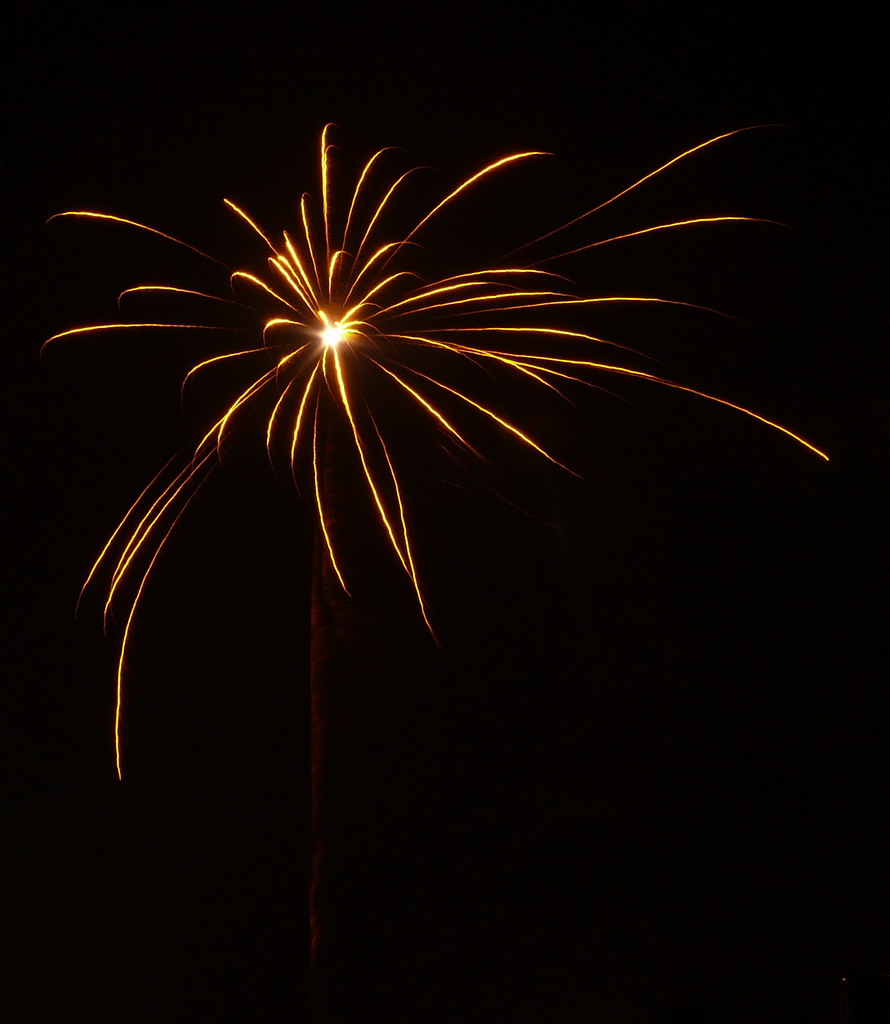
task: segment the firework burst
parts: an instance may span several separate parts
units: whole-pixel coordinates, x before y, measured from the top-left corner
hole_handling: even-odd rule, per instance
[[[714,222],[759,220],[740,216],[707,217],[657,224],[528,261],[517,259],[533,246],[551,246],[555,237],[693,153],[737,132],[720,135],[685,151],[586,213],[507,255],[506,259],[430,281],[419,274],[417,254],[427,225],[461,201],[462,195],[508,166],[545,155],[537,152],[514,153],[488,164],[446,194],[405,229],[394,231],[392,224],[416,168],[394,177],[385,172],[387,149],[374,154],[359,173],[347,205],[334,200],[331,149],[328,126],[322,131],[319,156],[320,197],[302,196],[296,230],[273,238],[233,201],[224,201],[267,249],[263,271],[237,270],[229,275],[231,295],[215,295],[170,285],[140,285],[125,292],[173,293],[231,303],[233,293],[249,290],[275,314],[263,317],[261,341],[201,360],[187,373],[186,382],[226,360],[246,368],[246,384],[205,431],[183,464],[169,463],[134,502],[92,566],[85,587],[106,567],[110,576],[105,603],[105,621],[118,599],[126,606],[117,675],[115,742],[117,769],[121,775],[121,715],[125,658],[135,613],[167,539],[221,456],[234,431],[260,405],[265,411],[266,446],[271,459],[286,455],[295,482],[305,478],[325,550],[342,588],[348,592],[349,567],[344,565],[326,511],[321,435],[331,416],[344,424],[384,536],[413,587],[420,613],[432,634],[432,624],[420,580],[397,457],[368,396],[373,393],[425,417],[444,440],[477,458],[473,428],[487,423],[546,460],[573,472],[518,420],[501,414],[485,396],[467,387],[458,365],[560,394],[570,384],[623,375],[694,394],[751,416],[827,459],[823,452],[786,428],[742,406],[603,356],[621,346],[567,325],[566,314],[612,303],[694,305],[654,296],[580,296],[566,289],[567,280],[542,266],[553,260],[624,239]],[[53,336],[45,344],[83,335],[139,329],[221,331],[219,327],[191,323],[116,323],[77,327]],[[150,232],[213,260],[206,254],[164,232],[121,217],[88,211],[69,211],[53,217],[95,218]],[[253,368],[257,358],[267,360],[259,376]]]

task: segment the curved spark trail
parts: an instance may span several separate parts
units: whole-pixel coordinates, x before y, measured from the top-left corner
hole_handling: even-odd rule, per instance
[[[262,344],[223,352],[191,367],[186,381],[214,364],[264,355],[268,361],[209,426],[180,470],[170,462],[137,498],[97,558],[83,587],[107,566],[111,577],[105,604],[106,626],[113,603],[126,591],[126,614],[117,672],[115,727],[116,764],[121,776],[121,716],[125,660],[131,629],[148,579],[169,536],[215,466],[233,430],[260,401],[273,406],[266,423],[266,443],[270,458],[279,449],[287,450],[295,482],[298,462],[306,463],[322,540],[341,586],[347,591],[348,567],[342,564],[326,515],[318,432],[320,415],[340,415],[351,437],[364,482],[388,543],[413,587],[420,613],[432,634],[432,627],[419,576],[396,459],[366,399],[365,381],[389,388],[393,399],[427,417],[438,431],[468,453],[481,457],[469,438],[475,423],[489,422],[548,461],[568,469],[520,424],[502,415],[448,372],[447,356],[454,366],[472,364],[561,393],[562,385],[607,375],[631,376],[723,404],[785,434],[824,459],[828,456],[791,430],[737,404],[656,375],[595,357],[604,346],[621,349],[613,342],[548,321],[548,314],[618,303],[694,305],[651,296],[579,296],[565,290],[566,279],[540,266],[560,257],[549,255],[534,263],[485,266],[437,280],[425,281],[411,264],[424,229],[471,190],[504,167],[545,155],[537,152],[514,153],[486,165],[449,192],[404,231],[388,227],[412,170],[381,183],[384,149],[365,162],[342,216],[332,188],[330,125],[321,134],[319,161],[321,203],[302,196],[298,230],[275,241],[243,210],[228,199],[225,204],[252,230],[267,251],[264,273],[236,270],[228,280],[252,290],[276,311],[262,323]],[[53,336],[44,345],[92,333],[140,329],[231,332],[232,328],[152,321],[76,327]],[[649,233],[721,222],[758,221],[752,217],[719,216],[658,224],[580,245],[561,257]],[[728,132],[685,151],[578,218],[510,253],[511,257],[595,213],[680,160],[737,132]],[[69,211],[52,218],[75,217],[103,220],[156,234],[218,264],[218,260],[164,232],[124,218],[88,211]],[[168,285],[140,285],[121,293],[170,292],[232,304],[232,298]],[[563,355],[566,344],[574,346],[575,354]]]

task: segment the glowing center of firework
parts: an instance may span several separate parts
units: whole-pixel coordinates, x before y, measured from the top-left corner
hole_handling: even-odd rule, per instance
[[[344,332],[338,322],[324,329],[320,334],[325,345],[337,345],[344,339]]]
[[[320,332],[320,336],[323,342],[327,346],[335,346],[339,344],[349,336],[350,332],[347,326],[336,320],[332,322],[322,311],[321,315],[323,326]]]

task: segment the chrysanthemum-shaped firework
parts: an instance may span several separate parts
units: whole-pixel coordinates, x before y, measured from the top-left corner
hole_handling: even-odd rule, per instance
[[[373,392],[418,411],[446,439],[477,456],[472,428],[485,420],[547,460],[569,469],[523,426],[522,418],[507,418],[448,368],[468,363],[552,391],[607,375],[625,375],[695,394],[751,416],[826,458],[818,449],[788,429],[734,403],[632,367],[595,357],[613,343],[566,325],[565,312],[599,304],[640,303],[693,304],[648,296],[578,296],[565,290],[566,279],[542,267],[543,263],[625,238],[692,225],[758,219],[738,216],[710,217],[660,224],[593,242],[534,263],[500,262],[427,281],[417,272],[418,245],[429,222],[446,212],[466,191],[506,166],[543,154],[522,151],[490,163],[448,192],[409,228],[392,236],[393,209],[399,204],[413,170],[392,179],[384,174],[386,149],[373,154],[357,177],[348,206],[332,198],[329,126],[320,135],[320,200],[301,197],[299,231],[273,239],[233,202],[225,202],[259,237],[268,250],[264,276],[239,269],[230,275],[231,285],[259,290],[277,314],[264,319],[261,345],[220,353],[193,366],[186,379],[221,361],[269,357],[261,375],[253,377],[208,428],[180,468],[164,469],[131,506],[92,567],[87,585],[106,563],[111,567],[105,617],[119,596],[127,605],[118,667],[115,742],[120,774],[120,724],[124,659],[134,617],[149,576],[169,535],[219,458],[230,435],[260,402],[269,410],[265,426],[268,454],[287,450],[295,480],[299,464],[306,465],[322,540],[340,584],[347,590],[349,567],[343,564],[327,518],[320,437],[325,418],[335,414],[348,427],[364,480],[387,541],[412,584],[424,622],[433,631],[418,574],[397,461],[367,395],[367,381],[376,376]],[[683,158],[736,132],[729,132],[687,150],[580,217],[531,243],[540,243],[593,214]],[[117,323],[75,328],[56,335],[46,343],[93,332],[151,328],[174,330],[201,329],[199,324]],[[73,210],[56,217],[91,217],[135,227],[186,245],[168,234],[118,216]],[[170,291],[231,302],[231,298],[165,285],[142,285],[128,291]]]

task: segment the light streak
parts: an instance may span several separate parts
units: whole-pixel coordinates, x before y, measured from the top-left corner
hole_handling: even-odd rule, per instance
[[[724,215],[666,222],[593,241],[525,265],[492,263],[434,280],[425,280],[409,263],[427,224],[504,167],[547,154],[531,151],[504,156],[477,170],[406,227],[389,225],[406,180],[422,168],[383,178],[385,148],[372,155],[359,174],[348,203],[338,203],[330,178],[329,124],[322,132],[319,152],[320,204],[302,195],[296,233],[282,232],[279,243],[231,199],[224,201],[263,244],[271,285],[259,272],[236,270],[229,275],[229,291],[240,281],[276,311],[261,322],[262,343],[226,351],[197,362],[186,375],[183,387],[203,369],[229,359],[242,366],[263,355],[272,363],[253,377],[201,437],[181,469],[172,476],[169,463],[130,507],[89,571],[85,588],[103,566],[111,570],[104,612],[106,627],[115,601],[127,601],[116,681],[115,758],[121,776],[121,729],[126,653],[136,610],[164,545],[212,469],[218,465],[231,432],[262,402],[273,406],[264,430],[270,460],[280,446],[287,451],[295,485],[299,464],[307,466],[320,537],[341,587],[348,593],[349,567],[344,565],[326,513],[320,416],[339,416],[355,450],[363,479],[383,534],[411,583],[424,623],[434,633],[420,580],[398,459],[365,400],[362,384],[372,378],[390,389],[391,401],[421,414],[442,437],[474,457],[485,458],[469,439],[474,424],[488,421],[543,458],[573,473],[517,420],[495,411],[448,370],[439,356],[454,356],[453,366],[471,363],[567,396],[559,388],[606,375],[622,375],[692,394],[738,411],[782,433],[827,460],[825,453],[791,430],[739,404],[633,367],[594,359],[601,346],[624,349],[618,344],[545,318],[610,304],[661,304],[716,311],[684,301],[652,296],[578,296],[564,289],[569,279],[539,266],[551,260],[652,233],[727,222],[764,222],[763,218]],[[76,326],[51,337],[44,345],[102,332],[160,330],[227,332],[245,328],[151,321]],[[511,258],[587,218],[688,156],[738,132],[728,132],[686,150],[588,212],[508,254]],[[218,260],[167,233],[129,219],[90,211],[67,211],[52,218],[92,218],[156,234],[222,266]],[[143,284],[126,289],[120,296],[167,292],[234,304],[231,297],[171,285]],[[512,350],[518,337],[524,339],[529,351],[502,350],[496,340]],[[575,354],[564,355],[566,345],[574,346]]]

